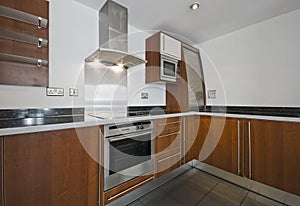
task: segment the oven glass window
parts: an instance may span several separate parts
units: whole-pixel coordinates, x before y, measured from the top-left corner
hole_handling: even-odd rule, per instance
[[[172,76],[175,77],[175,73],[176,67],[175,63],[171,63],[171,62],[164,61],[163,64],[163,69],[164,67],[163,71],[164,75],[168,76]]]
[[[135,138],[130,138],[112,142],[110,144],[110,150],[109,155],[110,153],[109,159],[110,169],[109,173],[110,175],[134,166],[149,160],[151,159],[151,134],[147,134],[149,135],[139,136]]]

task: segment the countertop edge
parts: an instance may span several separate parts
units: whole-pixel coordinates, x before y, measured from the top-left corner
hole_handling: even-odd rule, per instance
[[[5,136],[21,134],[40,132],[52,131],[59,130],[76,128],[87,127],[97,126],[116,123],[121,123],[133,121],[150,120],[160,119],[163,118],[194,115],[213,116],[219,117],[236,118],[254,119],[263,120],[281,121],[290,122],[300,122],[300,118],[288,117],[266,116],[255,115],[235,114],[222,113],[200,112],[186,112],[182,113],[166,114],[161,115],[145,116],[136,116],[124,118],[114,119],[105,119],[107,120],[99,119],[85,115],[85,121],[81,122],[77,122],[57,124],[42,125],[34,126],[20,127],[8,128],[0,129],[0,136]]]

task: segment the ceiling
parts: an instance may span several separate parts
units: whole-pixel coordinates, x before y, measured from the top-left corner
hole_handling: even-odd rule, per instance
[[[129,18],[129,24],[137,28],[144,30],[160,30],[176,34],[191,41],[196,44],[251,25],[282,14],[295,10],[300,9],[300,0],[113,0],[128,8]],[[76,0],[92,8],[99,10],[105,2],[104,0]],[[193,11],[190,9],[190,5],[196,1],[200,3],[200,9]]]

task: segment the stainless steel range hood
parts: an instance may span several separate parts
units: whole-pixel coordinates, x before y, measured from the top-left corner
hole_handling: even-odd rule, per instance
[[[128,43],[128,13],[127,8],[110,0],[108,0],[100,10],[99,13],[99,48],[93,53],[84,60],[87,62],[98,62],[106,66],[122,66],[127,69],[134,66],[145,63],[147,62],[144,59],[127,53]]]

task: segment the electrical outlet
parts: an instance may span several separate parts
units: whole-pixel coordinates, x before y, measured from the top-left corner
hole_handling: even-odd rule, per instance
[[[78,89],[73,88],[69,88],[69,96],[78,96]]]
[[[149,93],[141,93],[141,99],[148,99],[149,97]]]
[[[208,99],[216,99],[216,90],[208,90]]]
[[[64,89],[62,88],[49,87],[47,88],[46,89],[46,95],[49,96],[64,96]]]

